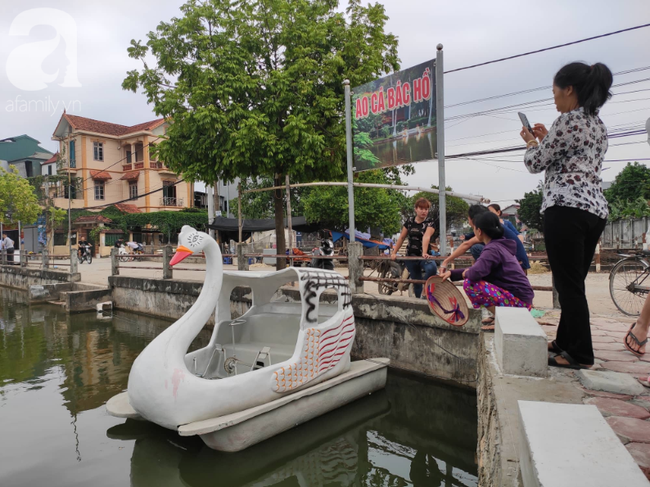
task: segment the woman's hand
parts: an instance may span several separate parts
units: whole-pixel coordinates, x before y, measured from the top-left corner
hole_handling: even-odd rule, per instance
[[[439,272],[442,273],[443,269],[446,270],[448,266],[449,263],[447,259],[445,259],[441,264],[439,267]]]
[[[428,259],[432,257],[431,255],[425,252],[423,252],[422,256],[424,259]]]
[[[548,131],[544,125],[540,123],[536,124],[531,128],[533,128],[534,136],[541,142],[548,133]]]
[[[465,269],[462,274],[462,277],[465,278],[466,276],[467,269]]]
[[[522,129],[520,133],[520,135],[525,142],[528,143],[528,142],[536,140],[534,135],[525,127],[522,127]]]
[[[396,253],[391,253],[390,257],[392,261],[393,259],[393,262],[396,258]]]
[[[439,275],[442,279],[444,281],[450,278],[451,274],[451,271],[447,271],[443,272],[441,271],[440,270]]]

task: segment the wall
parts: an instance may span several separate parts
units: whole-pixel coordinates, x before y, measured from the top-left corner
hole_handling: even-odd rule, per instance
[[[622,219],[607,223],[601,238],[601,244],[603,248],[610,249],[643,249],[643,241],[650,242],[650,238],[646,240],[646,233],[650,225],[650,218],[647,217],[638,219]]]
[[[469,321],[462,327],[453,327],[431,313],[425,301],[408,298],[367,295],[353,295],[352,302],[357,324],[357,333],[352,352],[353,358],[389,357],[392,367],[427,376],[439,378],[472,387],[476,385],[478,342],[478,331],[480,327],[480,312],[471,310]],[[174,319],[178,319],[193,305],[203,284],[194,282],[142,279],[112,275],[109,279],[116,308]],[[231,313],[237,317],[249,308],[251,299],[243,292],[231,298]],[[300,300],[297,288],[284,287],[277,299],[288,301]],[[336,299],[336,294],[326,294],[321,299],[327,301]]]
[[[44,270],[32,268],[25,268],[15,265],[8,265],[4,266],[0,266],[0,285],[23,289],[28,289],[31,285],[54,284],[64,282],[78,282],[80,279],[80,274],[76,274],[72,276],[67,272],[61,272],[50,270]]]

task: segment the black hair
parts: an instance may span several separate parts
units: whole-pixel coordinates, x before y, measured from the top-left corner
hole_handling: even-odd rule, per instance
[[[473,205],[471,205],[468,210],[468,217],[473,221],[474,221],[476,216],[480,214],[485,212],[489,212],[489,210],[484,206],[477,204]]]
[[[559,70],[556,74],[553,81],[554,85],[562,89],[572,86],[577,95],[578,103],[584,110],[587,115],[593,115],[597,114],[599,110],[612,95],[610,91],[613,81],[613,76],[611,71],[606,65],[599,63],[590,66],[581,62],[575,62],[566,65]]]
[[[491,239],[496,239],[504,236],[504,229],[497,215],[489,211],[487,212],[483,212],[479,214],[473,219],[474,227],[481,230],[484,233]]]
[[[501,208],[499,204],[494,203],[489,205],[488,204],[488,208],[492,208],[497,211],[498,214],[501,215]]]

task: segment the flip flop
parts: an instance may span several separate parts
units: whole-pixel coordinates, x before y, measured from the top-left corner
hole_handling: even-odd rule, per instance
[[[493,325],[495,321],[495,318],[491,316],[486,318],[481,321],[482,325]]]
[[[574,358],[564,351],[558,354],[548,358],[548,365],[554,367],[574,369],[578,369],[589,368],[583,366],[577,362]],[[557,356],[564,358],[569,364],[562,364],[556,361]]]
[[[638,338],[631,332],[637,323],[638,322],[634,322],[630,327],[623,341],[625,348],[636,356],[639,357],[643,356],[646,352],[639,352],[640,348],[644,346],[648,341],[648,336],[644,341],[639,341]],[[632,338],[639,348],[639,350],[635,350],[630,347],[627,342],[628,337]]]
[[[491,325],[485,325],[481,327],[481,330],[487,332],[494,332],[495,329],[495,325],[493,324]]]

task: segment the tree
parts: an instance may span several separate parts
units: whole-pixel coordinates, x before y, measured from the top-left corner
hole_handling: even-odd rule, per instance
[[[350,0],[345,13],[337,11],[338,0],[261,0],[246,2],[231,0],[191,0],[181,7],[183,17],[160,23],[155,31],[148,34],[147,45],[132,39],[129,56],[143,61],[144,69],[129,71],[122,87],[134,91],[141,87],[154,107],[155,113],[172,121],[164,140],[156,145],[154,152],[172,168],[189,180],[211,181],[253,177],[272,177],[275,186],[283,184],[286,173],[295,182],[315,179],[328,180],[344,174],[345,138],[343,80],[348,77],[352,86],[360,85],[385,73],[399,68],[396,37],[383,31],[387,20],[383,6],[378,3],[364,7],[359,0]],[[274,205],[279,254],[285,252],[282,191],[277,190]],[[155,58],[155,65],[149,66],[150,57]]]
[[[610,205],[616,201],[629,202],[635,201],[640,197],[646,200],[650,200],[650,168],[637,162],[630,164],[629,162],[624,169],[616,176],[614,181],[609,189],[605,190],[604,194]]]
[[[385,235],[391,235],[399,231],[401,224],[400,215],[401,199],[402,195],[399,191],[377,188],[354,187],[355,227],[362,230],[371,229],[380,231]],[[341,186],[320,186],[312,188],[304,198],[303,203],[305,216],[308,222],[317,222],[333,230],[346,230],[349,225],[349,213],[347,187]],[[394,184],[386,171],[380,170],[360,172],[354,182],[384,184]]]
[[[543,233],[543,218],[541,213],[541,209],[543,196],[543,183],[540,181],[535,191],[525,193],[523,198],[515,201],[520,205],[518,212],[518,215],[521,222],[526,225],[529,229],[533,229]]]
[[[30,183],[25,179],[19,176],[18,170],[14,166],[10,166],[10,171],[6,171],[0,167],[0,222],[4,224],[7,223],[16,223],[20,221],[27,223],[34,223],[37,219],[41,211],[34,189]]]

